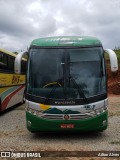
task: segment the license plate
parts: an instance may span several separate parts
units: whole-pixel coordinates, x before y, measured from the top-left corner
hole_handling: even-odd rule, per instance
[[[60,128],[64,128],[62,129],[67,128],[74,128],[74,124],[62,124],[61,123]]]

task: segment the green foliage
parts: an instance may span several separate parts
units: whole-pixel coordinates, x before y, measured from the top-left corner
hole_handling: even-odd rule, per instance
[[[17,52],[12,52],[17,55],[19,53]]]
[[[120,49],[118,50],[114,50],[115,54],[116,53],[118,60],[119,68],[120,66]],[[105,58],[108,62],[109,58],[109,57],[107,53],[105,54]],[[109,67],[109,64],[108,65]]]
[[[114,50],[117,55],[118,59],[119,61],[120,59],[120,50]]]
[[[22,57],[26,59],[28,58],[28,55],[26,54]],[[17,55],[18,54],[20,53],[17,52],[12,52]]]
[[[120,140],[115,140],[117,141],[111,141],[110,144],[114,144],[119,145],[120,144]]]
[[[118,50],[114,50],[117,56],[118,60],[119,67],[120,65],[120,49]]]

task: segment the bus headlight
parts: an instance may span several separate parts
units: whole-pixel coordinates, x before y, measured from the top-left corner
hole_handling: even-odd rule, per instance
[[[95,112],[97,116],[98,115],[101,113],[100,110],[96,110]]]
[[[26,111],[30,113],[31,114],[35,115],[35,116],[39,115],[42,111],[35,110],[28,107],[26,107]]]
[[[100,108],[95,110],[96,115],[98,115],[106,111],[107,111],[107,106],[103,107]]]
[[[35,115],[37,115],[37,111],[35,110],[34,109],[33,115],[37,116]]]
[[[109,108],[106,106],[104,106],[103,109],[106,110]]]

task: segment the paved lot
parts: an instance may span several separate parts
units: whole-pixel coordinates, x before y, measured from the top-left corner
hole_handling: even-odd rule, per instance
[[[120,96],[110,96],[109,99],[109,125],[108,129],[101,133],[90,133],[74,134],[69,133],[65,134],[55,133],[43,133],[45,134],[39,133],[35,134],[31,133],[26,129],[25,114],[25,105],[18,106],[0,115],[0,150],[6,151],[10,150],[11,151],[41,151],[45,150],[49,151],[53,151],[59,150],[64,151],[68,150],[73,151],[84,151],[82,150],[89,151],[89,150],[96,151],[104,150],[113,151],[120,151]]]

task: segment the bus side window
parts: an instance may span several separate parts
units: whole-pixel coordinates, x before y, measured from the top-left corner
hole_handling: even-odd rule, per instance
[[[8,71],[10,72],[14,72],[14,64],[15,58],[9,56],[8,59]]]
[[[8,68],[7,61],[7,57],[4,53],[0,52],[0,69],[3,70],[7,70]]]

